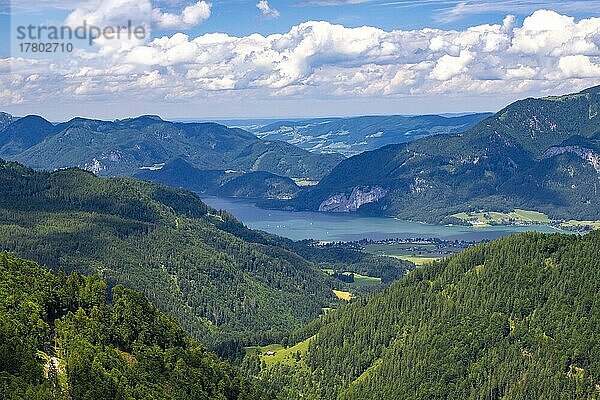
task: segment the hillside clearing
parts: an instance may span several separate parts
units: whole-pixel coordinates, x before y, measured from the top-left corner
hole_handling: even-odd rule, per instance
[[[350,292],[346,291],[336,290],[334,288],[333,292],[338,298],[342,300],[349,301],[352,299],[352,295]]]
[[[315,337],[313,336],[288,348],[283,347],[281,344],[275,344],[264,346],[252,346],[246,348],[246,353],[250,355],[253,351],[258,355],[261,361],[264,361],[267,367],[281,363],[289,365],[294,365],[299,361],[301,357],[305,355],[308,349],[310,341]],[[268,352],[274,352],[274,355],[267,355]]]

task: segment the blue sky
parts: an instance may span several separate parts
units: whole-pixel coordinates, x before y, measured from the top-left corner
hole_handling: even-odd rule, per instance
[[[464,29],[473,25],[498,23],[509,13],[521,20],[532,12],[539,9],[549,9],[580,18],[600,15],[600,5],[598,1],[592,0],[563,1],[559,0],[542,1],[534,0],[510,1],[496,0],[473,1],[455,0],[270,0],[268,4],[279,12],[279,18],[263,17],[254,0],[213,0],[211,17],[201,24],[184,32],[193,36],[209,32],[224,32],[232,35],[241,36],[257,32],[262,34],[281,33],[293,26],[309,20],[322,20],[350,27],[356,27],[364,25],[378,27],[385,30],[401,29],[405,30],[418,29],[426,27],[448,29]],[[61,21],[81,2],[65,0],[44,0],[37,2],[21,0],[12,1],[0,0],[0,9],[5,11],[12,4],[12,20]],[[193,2],[181,0],[164,0],[152,2],[155,6],[167,11],[176,11]],[[181,29],[157,30],[156,35],[173,33]],[[8,19],[3,14],[2,23]]]
[[[287,31],[292,26],[308,20],[323,20],[350,27],[355,27],[364,25],[377,27],[387,30],[401,29],[408,30],[429,27],[448,29],[463,29],[470,26],[489,23],[498,23],[508,14],[513,14],[522,19],[539,8],[548,8],[560,11],[568,11],[570,16],[585,17],[600,13],[600,7],[594,0],[574,1],[503,1],[499,0],[481,1],[457,1],[435,0],[426,1],[408,0],[367,0],[363,1],[323,0],[306,1],[298,0],[272,0],[268,3],[281,14],[279,18],[263,18],[255,6],[256,1],[238,0],[213,1],[213,15],[204,24],[191,31],[192,34],[221,31],[236,35],[245,35],[255,32],[266,34]],[[458,15],[453,15],[452,10],[460,10],[460,4],[473,5]]]
[[[493,0],[476,1],[454,0],[269,0],[270,6],[280,12],[279,18],[264,18],[256,6],[256,1],[248,0],[212,0],[212,17],[194,29],[188,31],[193,35],[208,32],[224,32],[236,35],[245,35],[256,32],[266,34],[286,31],[292,26],[308,20],[325,20],[351,27],[365,25],[379,27],[386,30],[399,29],[407,30],[428,27],[438,27],[446,29],[459,29],[483,23],[495,23],[509,13],[522,18],[539,9],[550,9],[579,18],[600,15],[600,4],[594,0],[550,0],[546,1],[532,0],[513,1]],[[35,2],[20,0],[13,1],[1,0],[0,9],[5,11],[12,4],[13,14],[30,13],[57,19],[66,16],[72,9],[86,2],[53,0],[43,0]],[[163,0],[152,3],[164,10],[175,11],[193,2],[181,0]]]
[[[150,112],[174,118],[214,118],[436,113],[472,111],[493,111],[518,98],[574,91],[600,82],[600,45],[598,35],[600,1],[559,1],[339,0],[160,0],[99,0],[88,2],[49,0],[38,2],[15,0],[9,10],[6,0],[0,0],[0,24],[3,37],[14,34],[7,25],[57,25],[83,18],[104,24],[125,16],[133,18],[146,14],[153,34],[145,43],[100,43],[83,53],[49,56],[10,53],[5,39],[0,47],[0,108],[15,113],[41,113],[57,120],[78,115],[111,118]]]
[[[266,18],[261,16],[253,1],[233,0],[214,2],[212,17],[196,29],[196,33],[222,31],[235,35],[245,35],[255,32],[266,34],[288,31],[291,26],[310,20],[323,20],[350,27],[366,25],[379,27],[386,30],[400,29],[416,29],[427,26],[435,26],[442,25],[434,19],[442,4],[417,5],[413,2],[408,2],[404,5],[389,5],[384,1],[373,1],[360,4],[343,4],[335,6],[321,6],[295,0],[277,0],[268,2],[272,7],[280,12],[280,18]],[[470,23],[466,20],[443,25],[452,26],[460,26]],[[477,16],[473,19],[485,20],[485,16]]]

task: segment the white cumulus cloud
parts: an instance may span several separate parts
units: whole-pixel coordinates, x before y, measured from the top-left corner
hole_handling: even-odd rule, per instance
[[[201,23],[210,17],[212,4],[202,0],[185,7],[178,13],[164,12],[159,8],[153,8],[151,0],[104,0],[102,1],[91,1],[82,5],[70,13],[66,19],[66,24],[70,26],[80,26],[84,21],[89,25],[94,25],[100,27],[126,25],[129,20],[135,25],[143,25],[149,28],[153,25],[159,28],[170,29],[188,29]]]
[[[458,56],[452,56],[447,54],[441,57],[437,62],[431,73],[431,77],[440,81],[444,81],[449,79],[466,71],[468,65],[474,58],[470,51],[466,50],[462,50]]]
[[[600,61],[597,57],[595,63],[588,57],[584,55],[571,55],[569,56],[565,56],[560,58],[558,65],[561,73],[564,78],[596,78],[600,77]]]
[[[280,12],[277,10],[271,7],[267,0],[260,0],[256,5],[256,6],[261,12],[263,16],[270,18],[276,18],[280,16]]]
[[[293,27],[287,32],[268,35],[254,34],[238,37],[220,33],[209,33],[193,37],[180,32],[118,49],[102,42],[97,49],[77,52],[61,61],[15,59],[1,60],[0,66],[11,64],[10,73],[0,74],[0,84],[6,96],[22,103],[66,99],[76,95],[83,100],[90,98],[98,99],[118,93],[133,99],[139,98],[171,101],[182,99],[254,98],[258,99],[284,97],[353,99],[359,97],[454,95],[540,94],[551,92],[570,92],[600,83],[600,18],[575,19],[552,11],[540,10],[529,15],[519,27],[511,15],[496,24],[474,26],[461,30],[425,29],[388,31],[368,26],[352,28],[323,21],[308,21]],[[99,19],[115,14],[107,7],[92,14]],[[192,12],[194,21],[201,17]]]
[[[159,28],[174,29],[189,29],[201,23],[210,17],[212,4],[202,0],[194,4],[184,8],[180,14],[164,13],[159,9],[153,9],[153,22],[157,24]]]

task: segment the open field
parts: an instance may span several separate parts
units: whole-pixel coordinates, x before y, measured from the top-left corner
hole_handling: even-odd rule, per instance
[[[461,212],[451,216],[467,222],[474,226],[483,226],[507,224],[521,224],[544,223],[551,223],[550,219],[546,214],[535,211],[524,210],[520,209],[516,209],[510,213],[494,212],[487,212],[483,211],[479,212]]]
[[[586,221],[574,220],[562,221],[552,220],[546,215],[540,212],[517,209],[510,213],[490,212],[472,212],[468,213],[464,212],[451,215],[454,217],[469,223],[473,226],[477,227],[481,227],[493,225],[544,224],[551,224],[562,229],[581,230],[591,230],[600,229],[600,221]]]
[[[352,295],[350,292],[346,291],[336,290],[334,288],[333,292],[338,298],[342,300],[349,301],[352,299]]]
[[[411,262],[418,266],[438,260],[448,255],[462,251],[466,247],[450,243],[437,244],[429,243],[372,243],[364,246],[364,251],[373,254],[393,257]]]
[[[301,187],[314,186],[318,184],[318,181],[311,180],[307,178],[292,178],[292,179],[296,184],[297,185]]]
[[[512,217],[525,222],[547,223],[551,221],[546,214],[540,212],[517,209],[508,215]]]
[[[595,230],[596,229],[600,229],[600,221],[586,221],[571,220],[560,223],[560,227],[568,229],[577,228],[587,228]]]
[[[436,261],[437,261],[443,258],[441,257],[429,257],[409,256],[405,256],[400,255],[396,256],[392,256],[396,258],[397,258],[414,263],[415,265],[419,266]]]
[[[346,271],[341,274],[348,276],[352,274],[354,275],[354,282],[348,283],[348,285],[356,287],[360,287],[376,285],[381,283],[381,278],[368,276],[349,271]],[[324,269],[322,270],[330,275],[334,274],[334,269]]]
[[[350,285],[363,286],[367,286],[379,284],[381,283],[381,278],[362,275],[357,273],[353,273],[354,275],[354,281],[355,282]]]

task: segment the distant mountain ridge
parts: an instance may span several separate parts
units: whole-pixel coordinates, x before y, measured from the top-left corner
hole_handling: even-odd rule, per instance
[[[102,176],[133,176],[152,181],[221,196],[232,196],[259,199],[290,199],[301,191],[294,181],[316,183],[330,172],[345,157],[336,148],[342,153],[352,154],[387,144],[409,141],[422,136],[461,130],[481,120],[486,114],[478,114],[448,117],[432,115],[424,116],[373,116],[276,122],[261,128],[257,125],[250,127],[261,139],[246,130],[210,122],[168,122],[153,114],[111,121],[82,118],[74,118],[66,122],[53,124],[39,116],[14,117],[3,113],[0,117],[0,157],[21,162],[36,169],[53,170],[69,167],[78,167]],[[291,134],[289,129],[303,133]]]
[[[431,136],[408,143],[388,146],[352,157],[342,162],[316,186],[299,194],[293,201],[284,204],[302,210],[357,210],[362,213],[391,215],[407,219],[431,222],[455,222],[449,216],[462,211],[508,211],[518,208],[544,212],[552,218],[592,220],[600,219],[600,115],[600,86],[569,95],[517,101],[463,133]]]
[[[277,140],[285,141],[312,152],[323,153],[339,153],[349,156],[355,155],[365,151],[374,150],[390,144],[396,144],[408,142],[431,135],[461,132],[470,128],[482,120],[492,115],[491,113],[474,113],[457,116],[423,115],[408,116],[396,115],[340,117],[276,121],[263,126],[250,126],[246,128],[262,139]]]
[[[39,116],[28,116],[14,120],[8,119],[0,133],[0,157],[18,161],[34,168],[51,170],[68,167],[79,167],[103,176],[135,175],[142,167],[151,167],[181,158],[201,169],[232,170],[243,172],[264,171],[283,176],[318,180],[344,158],[340,155],[324,155],[314,154],[284,142],[262,140],[246,131],[213,123],[181,123],[165,121],[158,116],[147,115],[134,118],[111,121],[75,118],[67,122],[54,125]]]

